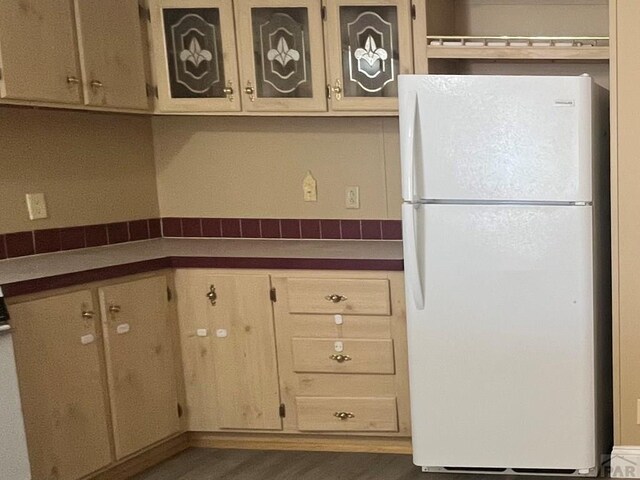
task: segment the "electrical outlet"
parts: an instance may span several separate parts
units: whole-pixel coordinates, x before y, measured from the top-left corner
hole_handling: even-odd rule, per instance
[[[47,208],[45,198],[43,193],[36,193],[34,194],[26,194],[26,201],[28,209],[29,215],[30,220],[44,219],[48,217]]]
[[[348,209],[360,209],[359,186],[348,186],[345,190],[345,207]]]

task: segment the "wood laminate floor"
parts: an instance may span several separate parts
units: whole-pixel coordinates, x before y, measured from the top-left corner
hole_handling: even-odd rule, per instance
[[[411,456],[403,455],[356,453],[302,452],[276,451],[203,449],[191,448],[135,477],[135,480],[320,480],[496,480],[532,480],[567,479],[567,477],[553,477],[467,474],[453,473],[422,473],[420,469],[413,465]]]

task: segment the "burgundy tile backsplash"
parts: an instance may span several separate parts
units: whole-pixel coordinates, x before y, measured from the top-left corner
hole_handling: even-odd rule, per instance
[[[163,237],[252,238],[281,239],[384,240],[402,240],[402,225],[400,220],[280,219],[261,219],[168,217],[160,219],[149,219],[55,229],[46,229],[5,234],[0,235],[0,260],[10,258],[113,244]]]

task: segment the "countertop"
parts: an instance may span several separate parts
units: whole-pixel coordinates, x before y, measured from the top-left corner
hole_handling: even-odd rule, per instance
[[[331,240],[201,239],[169,239],[165,238],[31,256],[0,261],[0,283],[7,296],[17,295],[164,268],[246,268],[372,270],[402,270],[402,241],[396,241]]]

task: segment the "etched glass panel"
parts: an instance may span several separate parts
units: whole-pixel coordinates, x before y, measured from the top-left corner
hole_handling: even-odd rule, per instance
[[[346,97],[397,97],[397,76],[399,72],[399,57],[397,7],[393,6],[371,6],[367,7],[349,6],[342,6],[340,10],[340,23],[342,54],[343,82],[343,92]]]
[[[187,9],[173,8],[163,10],[163,16],[168,66],[170,90],[172,98],[201,98],[224,97],[223,89],[225,84],[219,8],[193,8]]]
[[[252,8],[251,13],[257,93],[258,97],[269,98],[287,97],[310,98],[313,94],[312,87],[308,13],[306,8]]]

